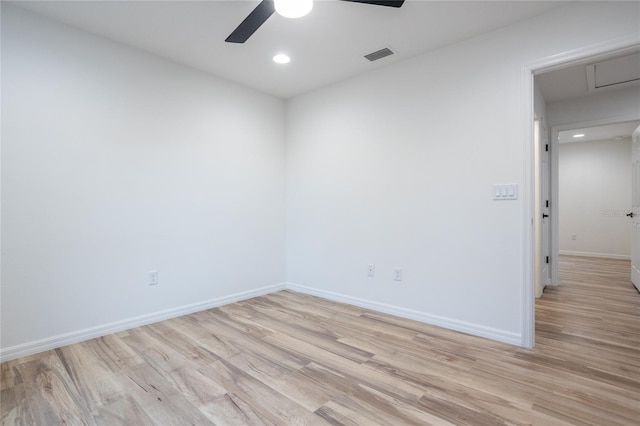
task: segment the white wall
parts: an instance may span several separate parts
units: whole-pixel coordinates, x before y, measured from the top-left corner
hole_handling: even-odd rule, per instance
[[[581,2],[498,31],[444,48],[296,98],[288,104],[287,189],[287,280],[311,292],[358,303],[393,309],[398,313],[511,342],[521,342],[524,243],[523,200],[492,202],[491,185],[498,183],[523,183],[524,153],[522,71],[526,64],[623,36],[639,35],[638,3],[601,3]],[[404,281],[394,282],[391,270],[397,266],[404,268]],[[376,277],[368,278],[366,272],[368,262],[376,265]]]
[[[284,102],[173,63],[44,19],[2,2],[2,265],[1,346],[4,354],[76,335],[116,322],[186,308],[284,282]],[[159,286],[147,286],[147,271],[159,270]]]
[[[613,140],[559,144],[559,241],[560,253],[630,259],[631,235],[631,220],[624,215],[631,210],[631,138],[619,141]],[[576,236],[575,240],[570,239],[572,234]]]

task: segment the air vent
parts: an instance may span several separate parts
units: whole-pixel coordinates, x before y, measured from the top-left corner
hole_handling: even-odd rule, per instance
[[[388,48],[384,48],[377,51],[368,54],[364,56],[367,59],[372,62],[394,54],[395,52]]]

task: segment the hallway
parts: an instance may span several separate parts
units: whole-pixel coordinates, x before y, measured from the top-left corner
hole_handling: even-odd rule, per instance
[[[538,358],[537,363],[558,370],[558,377],[565,377],[568,381],[572,375],[592,378],[593,385],[584,384],[584,394],[575,393],[575,383],[572,392],[555,389],[548,393],[548,397],[537,409],[541,411],[556,411],[571,416],[566,419],[572,422],[578,420],[591,424],[624,424],[631,421],[616,417],[624,413],[625,409],[614,404],[603,405],[596,403],[600,398],[609,399],[618,393],[624,399],[635,394],[629,402],[635,399],[636,407],[640,406],[640,295],[630,282],[630,262],[623,260],[560,256],[560,286],[546,288],[542,297],[536,301],[536,345],[534,358]],[[591,404],[596,409],[587,412],[575,399]],[[575,403],[575,411],[570,409]]]

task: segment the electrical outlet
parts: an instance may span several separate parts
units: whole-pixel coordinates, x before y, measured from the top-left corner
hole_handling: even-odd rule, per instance
[[[402,268],[397,267],[395,268],[394,269],[394,280],[397,281],[402,281]]]
[[[158,283],[158,271],[154,270],[148,272],[148,284],[151,286],[157,285]]]
[[[370,277],[374,277],[375,273],[375,266],[372,264],[368,264],[367,273],[368,276]]]

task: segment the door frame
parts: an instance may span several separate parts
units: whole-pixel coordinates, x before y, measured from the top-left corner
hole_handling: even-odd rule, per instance
[[[540,169],[540,164],[534,154],[533,120],[534,114],[534,75],[563,68],[574,63],[614,53],[618,51],[623,52],[628,49],[637,48],[639,39],[635,33],[630,35],[545,57],[522,65],[521,70],[521,92],[523,101],[522,116],[522,122],[524,149],[522,169],[523,195],[522,221],[523,239],[522,297],[521,302],[521,346],[533,349],[535,342],[535,286],[534,277],[537,266],[535,258],[535,247],[534,220],[540,213],[535,201],[535,171]],[[551,228],[552,236],[555,231],[552,219]],[[557,257],[555,263],[552,257],[552,263],[557,264]],[[554,168],[553,159],[550,166]],[[558,215],[554,214],[552,218]]]
[[[637,228],[640,224],[637,219],[640,215],[639,206],[640,200],[637,199],[640,195],[640,172],[638,163],[640,155],[640,125],[634,131],[632,135],[632,153],[631,157],[632,165],[632,182],[631,186],[632,192],[632,202],[630,215],[632,220],[631,228],[632,226],[631,269],[631,281],[636,290],[640,291],[640,275],[639,271],[640,265],[640,236]]]
[[[551,128],[550,155],[551,153],[551,197],[550,199],[551,209],[551,280],[550,286],[557,286],[559,282],[559,178],[559,145],[558,138],[559,132],[583,128],[593,127],[635,121],[640,121],[640,113],[629,115],[612,117],[581,122],[577,122],[553,126]]]

